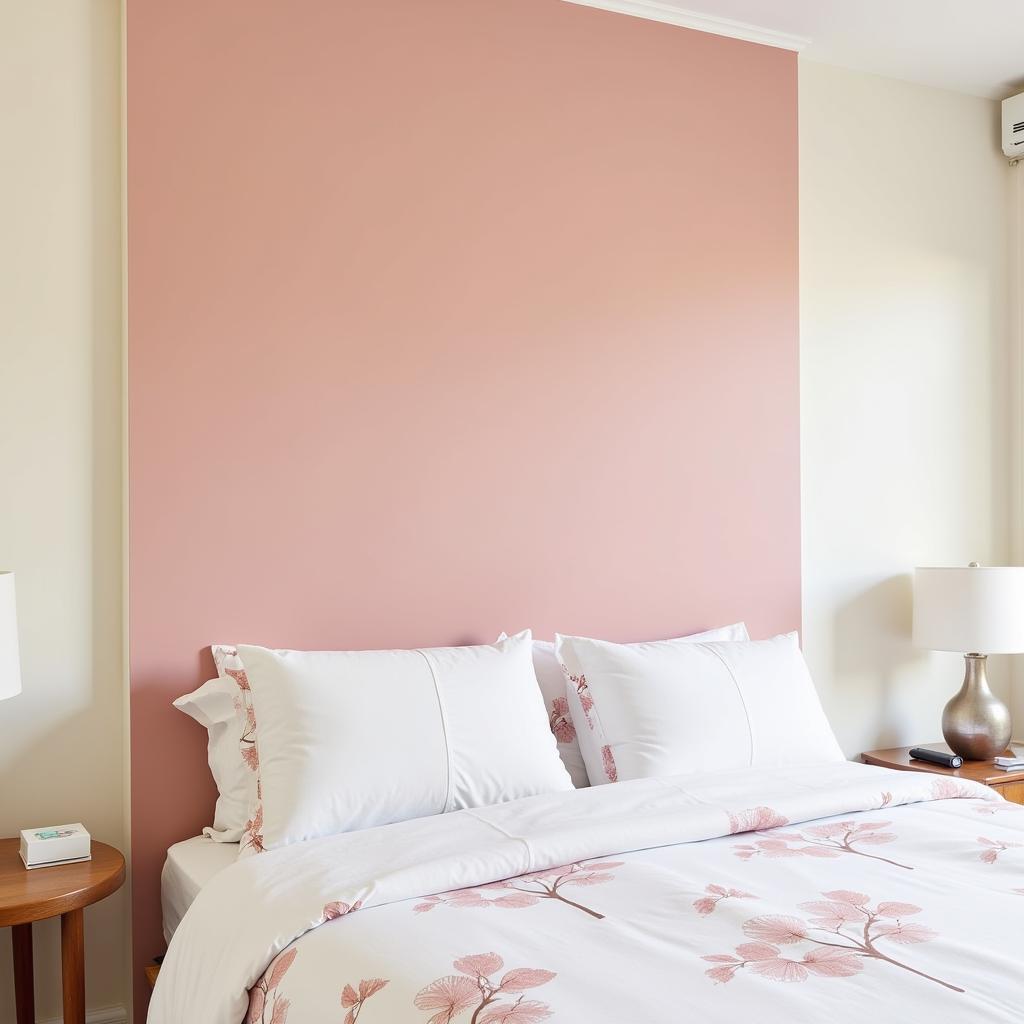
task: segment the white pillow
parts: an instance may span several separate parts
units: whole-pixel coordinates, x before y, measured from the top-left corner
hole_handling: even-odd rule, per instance
[[[531,635],[528,631],[488,646],[360,652],[282,652],[240,644],[238,648],[258,720],[259,793],[241,853],[275,848],[309,838],[572,788],[572,783],[559,758],[533,671]]]
[[[225,674],[205,683],[196,690],[175,700],[172,704],[208,730],[208,761],[218,792],[213,825],[204,829],[204,833],[217,842],[240,842],[256,787],[254,741],[245,737],[254,727],[251,705],[242,686],[235,678]]]
[[[703,771],[712,763],[717,769],[776,766],[842,760],[843,755],[825,717],[794,633],[764,641],[722,642],[669,641],[624,645],[576,637],[556,637],[556,651],[566,669],[569,700],[582,698],[592,730],[577,730],[592,784]]]
[[[586,730],[587,735],[582,742],[590,740],[591,726],[583,712],[578,693],[573,695],[575,708],[570,705],[570,698],[566,691],[566,675],[555,651],[555,643],[533,640],[533,660],[535,672],[548,714],[550,728],[556,738],[559,754],[576,788],[587,788],[590,783],[579,736],[580,729]],[[747,640],[748,636],[745,624],[738,624],[709,631],[681,639],[687,641],[703,639],[725,639]]]

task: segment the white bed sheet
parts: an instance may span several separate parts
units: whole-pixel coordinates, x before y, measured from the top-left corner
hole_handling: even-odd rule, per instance
[[[164,937],[168,944],[182,919],[203,886],[222,870],[238,859],[238,844],[215,842],[204,835],[177,843],[170,848],[161,874],[161,888]]]

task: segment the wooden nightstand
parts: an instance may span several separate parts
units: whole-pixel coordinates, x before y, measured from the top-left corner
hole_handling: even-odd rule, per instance
[[[951,769],[923,761],[911,759],[909,755],[910,747],[903,747],[868,752],[860,755],[864,763],[895,769],[922,772],[976,781],[995,789],[1008,801],[1024,805],[1024,772],[1005,772],[995,767],[991,761],[965,761],[960,769]],[[914,744],[949,752],[949,747],[942,743]],[[1006,754],[1013,757],[1013,750],[1007,750]]]
[[[85,1024],[84,947],[84,929],[83,908],[99,901],[117,890],[125,879],[125,861],[120,851],[94,840],[91,845],[92,860],[79,863],[26,870],[19,856],[19,839],[0,839],[0,927],[12,927],[16,1016],[17,1024],[34,1024],[32,922],[61,916],[61,934],[64,1024]]]

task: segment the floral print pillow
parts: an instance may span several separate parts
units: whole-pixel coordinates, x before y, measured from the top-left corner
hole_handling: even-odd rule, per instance
[[[231,731],[231,739],[241,770],[237,777],[240,781],[237,805],[246,809],[245,816],[236,824],[243,843],[250,839],[253,831],[253,819],[259,798],[259,761],[256,740],[256,719],[251,692],[243,664],[234,645],[215,644],[211,648],[218,675],[230,689],[234,715]]]

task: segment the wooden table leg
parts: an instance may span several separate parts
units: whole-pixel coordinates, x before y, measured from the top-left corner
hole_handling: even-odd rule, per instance
[[[63,984],[63,1024],[85,1024],[84,947],[84,921],[82,908],[61,915],[62,980]]]
[[[32,925],[29,923],[12,926],[12,933],[16,1018],[17,1024],[35,1024]]]

